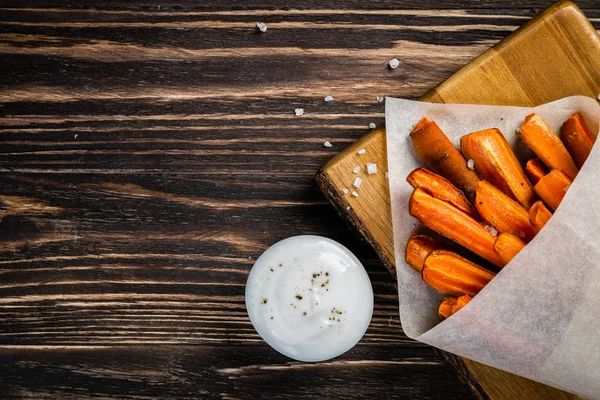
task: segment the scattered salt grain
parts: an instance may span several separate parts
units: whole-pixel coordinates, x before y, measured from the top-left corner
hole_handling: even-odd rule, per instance
[[[369,122],[369,127],[370,129],[374,129],[376,128],[376,124],[372,122],[370,124]]]
[[[353,173],[357,174],[360,170],[360,166],[356,166],[353,170]]]
[[[352,191],[352,196],[357,197],[360,195],[355,191]]]
[[[489,236],[495,237],[498,235],[498,231],[493,227],[488,225],[484,225],[484,230],[485,230],[491,235]]]
[[[323,145],[323,146],[327,148],[331,148],[332,146],[332,145],[329,141],[325,141]]]
[[[359,188],[362,182],[362,179],[360,177],[356,177],[353,183],[353,186],[357,188]]]
[[[361,155],[366,153],[366,149],[364,148],[363,148],[358,151],[358,155]]]
[[[347,205],[346,210],[350,210],[350,208],[352,207],[348,206]]]
[[[349,192],[348,188],[345,188],[345,186],[342,190],[344,194],[347,194]]]
[[[474,170],[474,161],[473,159],[469,159],[467,162],[467,166],[470,170]]]
[[[370,175],[375,174],[377,171],[377,165],[374,163],[367,163],[367,173]]]
[[[296,108],[295,111],[295,115],[298,116],[302,116],[304,113],[304,109],[302,108]]]
[[[267,25],[261,22],[257,22],[256,25],[259,30],[259,31],[263,33],[267,31]]]
[[[388,179],[389,179],[389,172],[385,172],[385,178]]]
[[[77,139],[78,138],[78,134],[75,134],[74,137],[74,139]]]
[[[381,97],[377,96],[377,101],[379,102],[383,102],[384,101],[384,97]]]
[[[389,67],[393,69],[396,69],[399,65],[400,63],[398,59],[396,58],[395,58],[389,61]]]
[[[335,99],[331,96],[326,96],[324,99],[325,102],[330,102],[334,100]]]

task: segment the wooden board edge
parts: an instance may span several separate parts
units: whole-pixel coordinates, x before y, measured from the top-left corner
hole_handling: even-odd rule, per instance
[[[446,86],[451,86],[455,80],[463,79],[463,75],[468,74],[470,70],[477,67],[486,60],[493,56],[500,48],[505,46],[520,36],[533,29],[536,29],[538,22],[545,20],[556,13],[569,9],[581,16],[583,21],[588,25],[588,28],[597,33],[590,21],[576,4],[569,0],[562,0],[554,3],[534,17],[488,49],[456,72],[419,98],[420,101],[435,102],[444,102],[441,93]]]
[[[362,240],[366,240],[369,245],[374,249],[388,271],[395,277],[396,271],[394,262],[386,257],[385,253],[381,247],[372,236],[362,223],[359,218],[357,218],[352,209],[347,210],[346,208],[348,205],[342,193],[339,192],[330,180],[326,171],[326,165],[318,170],[315,178],[320,189],[335,208],[337,212],[351,229],[358,232]],[[357,143],[364,138],[361,138]]]
[[[466,384],[477,398],[481,400],[492,400],[491,396],[486,391],[479,383],[461,357],[452,354],[433,347],[434,350],[441,356],[448,367],[456,374],[460,381]]]

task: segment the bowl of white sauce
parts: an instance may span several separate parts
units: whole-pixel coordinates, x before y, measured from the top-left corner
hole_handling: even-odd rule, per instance
[[[262,338],[277,351],[293,359],[308,362],[322,361],[336,357],[351,349],[362,337],[368,328],[373,312],[373,292],[370,280],[362,264],[347,248],[328,238],[310,235],[302,235],[285,239],[268,248],[256,261],[248,277],[245,296],[247,310],[252,324]]]

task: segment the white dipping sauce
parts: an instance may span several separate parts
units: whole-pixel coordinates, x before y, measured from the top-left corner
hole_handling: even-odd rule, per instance
[[[359,260],[347,249],[335,241],[319,236],[306,235],[287,238],[277,243],[268,249],[258,258],[251,271],[246,284],[246,307],[253,326],[264,340],[277,351],[291,358],[301,361],[323,361],[340,355],[352,348],[366,332],[373,313],[373,291],[368,275]]]

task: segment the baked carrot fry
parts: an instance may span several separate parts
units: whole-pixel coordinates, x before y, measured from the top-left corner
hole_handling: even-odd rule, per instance
[[[527,210],[514,200],[509,197],[487,181],[480,181],[477,186],[474,203],[477,210],[485,221],[500,232],[508,232],[527,241],[531,240],[534,236],[533,229],[529,221],[529,215]]]
[[[465,157],[474,161],[474,167],[480,176],[528,209],[537,200],[531,184],[527,178],[517,158],[500,130],[493,128],[475,132],[461,137],[461,149]]]
[[[539,158],[534,158],[527,161],[526,165],[525,170],[530,180],[535,185],[542,177],[548,173],[548,170]]]
[[[552,216],[552,214],[546,207],[541,200],[535,203],[529,211],[529,219],[535,234],[539,233],[539,232],[544,226]]]
[[[474,296],[482,290],[488,282],[495,277],[494,273],[450,251],[440,250],[435,250],[426,258],[422,273],[422,279],[428,284],[443,294],[447,294],[453,296],[461,296],[467,294]]]
[[[438,312],[439,316],[443,318],[448,318],[452,315],[453,311],[453,306],[455,306],[457,301],[457,298],[453,297],[446,297],[441,303],[439,307]]]
[[[479,180],[477,174],[468,168],[466,160],[450,141],[444,133],[435,122],[424,117],[417,125],[410,135],[414,149],[418,157],[432,170],[446,178],[454,185],[460,189],[471,199],[473,198],[476,184]]]
[[[414,234],[409,239],[406,246],[406,254],[405,258],[407,263],[412,267],[419,272],[421,272],[425,259],[431,252],[440,248],[439,242],[427,235],[421,234]]]
[[[582,167],[590,153],[596,139],[589,128],[580,113],[576,113],[563,123],[561,130],[561,135],[563,143],[573,158],[578,168]]]
[[[499,258],[493,249],[493,245],[495,238],[490,235],[478,221],[449,203],[436,198],[419,188],[414,190],[409,202],[409,211],[411,215],[418,219],[429,228],[450,239],[479,255],[497,266],[501,267],[504,265]]]
[[[417,168],[410,173],[407,178],[407,182],[414,188],[420,188],[426,191],[433,196],[437,198],[451,203],[459,209],[476,218],[479,218],[478,214],[462,192],[454,186],[451,182],[437,174],[423,168]]]
[[[543,200],[545,204],[553,210],[556,210],[566,193],[572,181],[566,174],[557,169],[553,169],[538,182],[534,187],[534,189],[538,196]]]
[[[467,294],[464,295],[459,297],[454,305],[453,304],[452,310],[452,314],[456,313],[472,300],[472,297]]]
[[[526,246],[525,242],[516,236],[509,233],[501,233],[496,239],[494,247],[500,258],[507,264]]]
[[[569,153],[559,138],[554,133],[546,122],[540,117],[534,113],[526,117],[520,129],[520,135],[525,144],[538,156],[548,168],[562,170],[569,178],[574,179],[578,172],[578,169]]]

